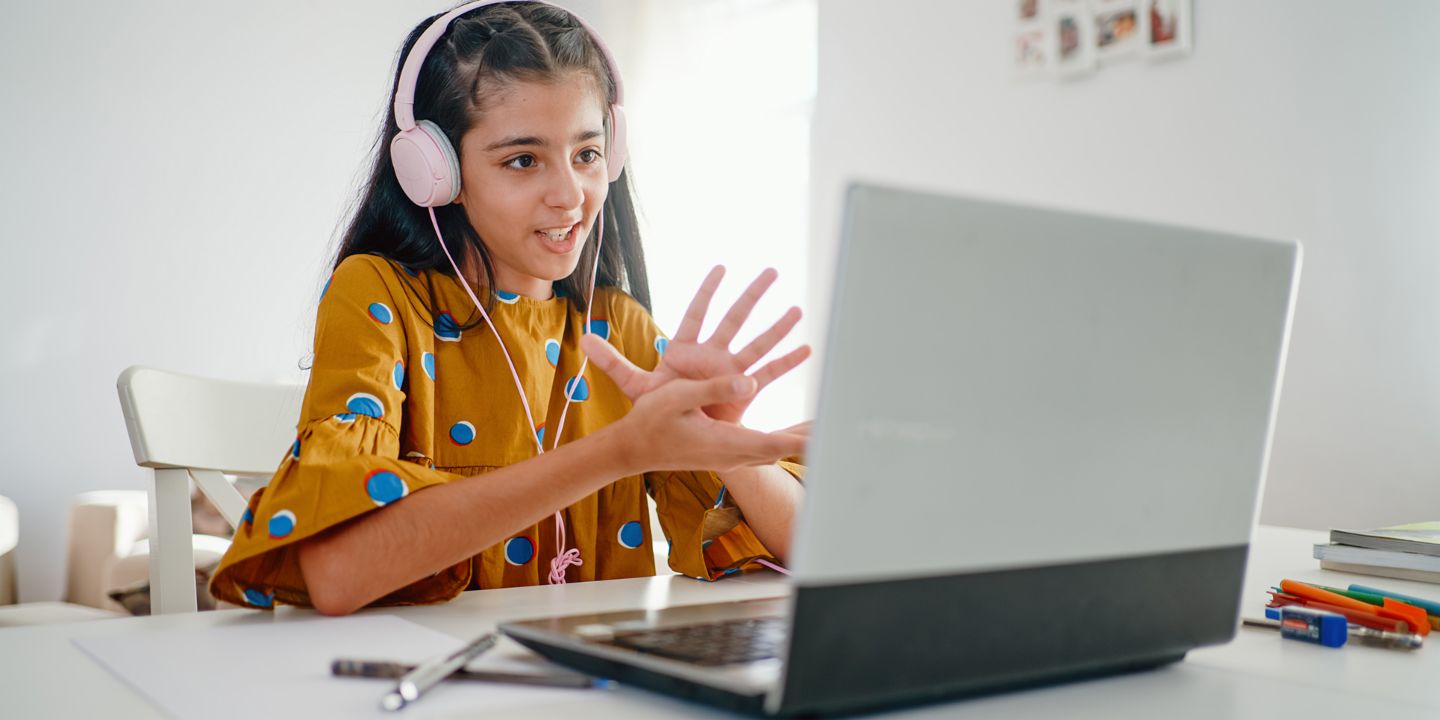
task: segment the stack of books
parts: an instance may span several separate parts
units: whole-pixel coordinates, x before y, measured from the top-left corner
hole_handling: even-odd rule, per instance
[[[1332,530],[1330,534],[1331,543],[1314,545],[1314,554],[1324,569],[1440,584],[1440,521],[1409,524],[1366,531]]]

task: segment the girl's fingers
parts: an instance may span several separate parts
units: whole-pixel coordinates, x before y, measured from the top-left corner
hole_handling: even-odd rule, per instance
[[[645,372],[633,364],[607,341],[592,333],[586,333],[580,340],[581,350],[588,356],[590,363],[605,373],[633,400],[635,395],[634,389],[641,384]]]
[[[811,348],[807,345],[802,345],[783,356],[768,363],[751,375],[757,381],[757,390],[766,386],[796,367],[811,355]]]
[[[801,310],[797,307],[791,307],[779,320],[734,356],[740,367],[747,369],[758,361],[768,353],[785,337],[791,332],[802,316]]]
[[[775,268],[767,268],[757,277],[735,302],[719,324],[708,342],[727,349],[755,306],[779,275]]]
[[[797,435],[807,437],[810,435],[811,427],[813,422],[808,420],[783,429],[775,432],[780,434]]]
[[[662,386],[662,390],[672,409],[680,411],[697,410],[705,406],[741,401],[752,397],[757,389],[756,381],[744,375],[734,375],[703,380],[673,380]]]
[[[718,440],[732,449],[744,465],[751,465],[772,463],[781,458],[803,454],[807,443],[805,437],[781,432],[767,433],[732,425],[725,425],[723,429],[717,430]]]
[[[806,436],[790,433],[765,433],[730,423],[711,420],[699,409],[705,406],[744,401],[754,396],[758,384],[751,378],[742,374],[705,380],[676,379],[666,383],[636,404],[636,412],[647,418],[646,426],[663,425],[674,442],[658,444],[654,449],[673,448],[668,451],[661,450],[660,463],[665,467],[700,467],[718,470],[750,465],[771,463],[783,457],[803,454],[807,441]],[[640,430],[647,435],[654,435],[651,430]]]
[[[693,342],[697,340],[710,302],[724,275],[724,267],[716,265],[707,275],[687,309],[680,326],[671,341],[679,342]]]
[[[807,439],[802,436],[778,433],[770,433],[765,435],[765,439],[756,441],[757,449],[762,452],[761,462],[772,463],[781,458],[800,455],[806,451]]]

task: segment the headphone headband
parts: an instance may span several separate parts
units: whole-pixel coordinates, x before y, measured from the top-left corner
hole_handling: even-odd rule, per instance
[[[399,131],[391,140],[390,159],[402,189],[413,202],[422,207],[435,207],[449,204],[458,196],[461,182],[459,155],[441,129],[428,120],[416,120],[413,107],[418,77],[429,52],[444,34],[454,19],[475,9],[503,2],[525,1],[559,7],[543,0],[481,0],[462,5],[439,17],[424,30],[406,55],[398,77],[393,108]],[[621,174],[627,157],[626,122],[623,107],[623,86],[615,57],[597,32],[578,15],[571,13],[602,53],[615,91],[616,101],[608,104],[610,122],[606,162],[608,181],[615,182]]]
[[[437,44],[454,19],[475,9],[504,2],[522,1],[559,7],[544,0],[478,0],[457,7],[436,20],[423,32],[407,54],[400,73],[393,106],[397,124],[401,130],[408,130],[416,126],[413,108],[417,82],[424,61],[433,47]],[[613,54],[601,37],[588,22],[571,10],[564,10],[577,20],[600,50],[607,64],[610,77],[615,89],[615,106],[623,106],[623,84],[618,64]]]

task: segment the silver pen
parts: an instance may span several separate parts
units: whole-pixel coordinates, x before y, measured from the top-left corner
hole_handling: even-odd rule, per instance
[[[424,693],[454,673],[476,657],[489,649],[496,643],[498,638],[496,633],[492,632],[480,637],[450,655],[436,658],[422,663],[413,670],[400,678],[395,689],[385,695],[381,701],[381,708],[390,711],[397,711],[416,700]]]

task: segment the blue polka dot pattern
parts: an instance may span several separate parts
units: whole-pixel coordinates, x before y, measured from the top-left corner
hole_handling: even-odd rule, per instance
[[[545,436],[546,426],[544,422],[543,422],[538,425],[536,432],[537,438],[542,447],[544,442]]]
[[[419,277],[418,271],[408,266],[402,265],[402,270],[407,274],[413,277]]]
[[[319,297],[322,301],[327,292],[333,279],[333,274],[326,282]]]
[[[474,440],[476,436],[476,432],[473,424],[467,421],[459,421],[450,428],[450,437],[453,442],[458,445],[467,445]]]
[[[393,382],[395,389],[400,390],[403,383],[405,373],[403,361],[397,361],[394,368],[393,375]]]
[[[384,417],[384,406],[378,397],[367,393],[356,393],[346,400],[346,408],[352,413],[377,418]]]
[[[246,588],[243,593],[244,599],[253,606],[268,608],[273,606],[273,593],[265,593],[253,588]]]
[[[461,338],[462,333],[459,326],[448,312],[441,312],[437,317],[434,324],[434,330],[436,337],[443,341],[450,342],[458,342]]]
[[[298,438],[293,444],[290,451],[290,457],[295,460],[298,460],[300,456],[301,441]]]
[[[634,549],[640,547],[644,541],[643,526],[637,521],[629,521],[622,525],[617,534],[618,541],[624,548]]]
[[[668,339],[663,337],[657,337],[654,344],[656,350],[659,355],[663,357],[668,347]]]
[[[497,298],[502,302],[508,304],[513,304],[518,303],[519,295],[516,293],[505,291],[497,291],[496,294]]]
[[[590,333],[594,334],[608,341],[610,337],[610,326],[608,320],[602,319],[594,319],[590,322],[589,329]]]
[[[393,318],[391,311],[385,304],[376,302],[369,305],[368,312],[371,318],[382,324],[389,324]]]
[[[550,365],[557,366],[560,354],[560,344],[558,340],[554,339],[547,339],[545,343],[545,355]]]
[[[268,524],[268,530],[269,536],[273,539],[278,539],[283,538],[291,534],[295,528],[296,520],[295,514],[289,510],[280,510],[273,514]]]
[[[422,353],[422,367],[429,380],[434,381],[436,376],[435,365],[435,356],[429,352]]]
[[[372,501],[378,506],[383,506],[408,495],[408,486],[396,473],[383,469],[379,469],[372,472],[365,477],[365,491]]]
[[[342,423],[353,423],[357,417],[355,413],[342,413],[334,416],[336,420]]]
[[[588,382],[582,377],[573,377],[566,382],[564,391],[567,397],[572,399],[575,402],[583,402],[588,399],[589,393]]]
[[[253,513],[251,509],[247,507],[242,515],[241,519],[241,523],[245,525],[249,525],[253,523],[254,517]]]
[[[527,537],[513,537],[505,543],[505,555],[507,563],[513,565],[523,565],[529,562],[534,556],[534,544]]]

